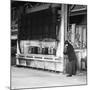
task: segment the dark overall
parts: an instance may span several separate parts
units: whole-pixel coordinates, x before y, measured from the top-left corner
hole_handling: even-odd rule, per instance
[[[75,75],[76,74],[77,66],[77,59],[75,54],[74,49],[72,45],[68,43],[68,45],[66,51],[63,53],[68,56],[68,63],[66,65],[66,73],[68,73],[70,75]]]

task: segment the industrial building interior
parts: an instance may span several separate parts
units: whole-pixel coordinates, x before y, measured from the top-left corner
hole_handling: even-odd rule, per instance
[[[39,2],[19,1],[17,1],[11,0],[11,67],[15,66],[16,67],[21,68],[19,67],[32,68],[38,70],[54,72],[57,73],[57,72],[61,73],[65,73],[67,60],[65,59],[63,54],[64,46],[64,41],[66,40],[70,41],[74,48],[76,53],[77,59],[77,63],[78,73],[83,72],[87,73],[87,5],[66,4],[54,3],[49,3],[43,2],[45,3]]]

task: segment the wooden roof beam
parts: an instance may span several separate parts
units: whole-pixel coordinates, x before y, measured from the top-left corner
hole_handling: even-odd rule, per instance
[[[28,8],[26,11],[26,13],[31,13],[43,10],[47,9],[51,7],[51,8],[56,7],[60,7],[60,4],[43,4],[37,7],[32,8]]]

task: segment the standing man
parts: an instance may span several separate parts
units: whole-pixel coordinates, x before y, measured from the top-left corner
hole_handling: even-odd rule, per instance
[[[67,55],[68,59],[68,62],[66,66],[67,66],[66,69],[67,74],[68,73],[67,77],[71,77],[71,76],[76,74],[77,66],[77,60],[75,52],[73,47],[66,39],[65,43],[65,47],[64,54]]]

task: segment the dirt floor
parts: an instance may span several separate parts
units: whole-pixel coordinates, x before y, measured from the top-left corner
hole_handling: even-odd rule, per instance
[[[76,85],[86,85],[87,83],[87,76],[85,71],[81,72],[78,72],[77,75],[75,75],[71,77],[66,77],[66,74],[52,72],[41,70],[33,69],[29,68],[21,67],[12,66],[11,69],[11,89],[27,88],[31,88],[46,87],[61,86]]]

